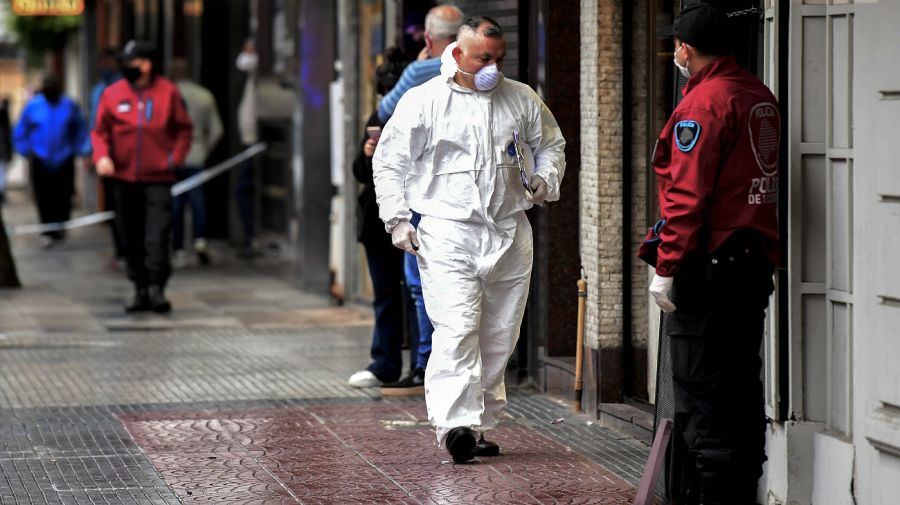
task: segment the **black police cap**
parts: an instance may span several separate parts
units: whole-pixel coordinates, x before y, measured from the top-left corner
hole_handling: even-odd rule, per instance
[[[730,24],[729,20],[720,10],[710,3],[698,1],[694,1],[687,4],[676,17],[673,25],[660,30],[660,35],[672,36],[704,53],[716,55],[728,54],[732,49]]]
[[[121,54],[121,59],[124,61],[128,61],[137,58],[142,58],[153,59],[155,55],[155,46],[149,42],[134,40],[130,40],[124,47]]]

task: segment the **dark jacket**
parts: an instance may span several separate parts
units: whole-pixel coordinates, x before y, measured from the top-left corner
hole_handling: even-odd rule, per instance
[[[0,162],[10,162],[12,155],[12,144],[11,135],[12,137],[10,118],[9,113],[8,102],[0,101]]]
[[[359,152],[353,163],[353,173],[356,180],[364,185],[358,196],[357,218],[358,226],[357,240],[364,245],[368,246],[385,242],[390,243],[390,236],[385,230],[384,224],[379,217],[373,175],[372,158],[365,156],[363,148],[369,137],[365,132],[360,144]],[[366,126],[384,126],[379,120],[376,111],[368,119]]]

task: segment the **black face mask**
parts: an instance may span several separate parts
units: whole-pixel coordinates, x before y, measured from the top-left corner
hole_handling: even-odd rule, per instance
[[[57,103],[60,99],[61,95],[61,91],[57,88],[45,88],[41,91],[46,100],[52,103]]]
[[[142,77],[142,73],[141,68],[135,67],[126,66],[122,68],[122,74],[125,79],[129,82],[133,84]]]

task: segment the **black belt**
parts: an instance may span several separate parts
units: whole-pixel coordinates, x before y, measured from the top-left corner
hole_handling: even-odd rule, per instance
[[[763,261],[769,264],[768,253],[768,249],[769,241],[758,232],[754,230],[743,229],[733,233],[717,248],[708,254],[709,261],[713,266],[724,262],[739,263],[753,262],[754,263]]]

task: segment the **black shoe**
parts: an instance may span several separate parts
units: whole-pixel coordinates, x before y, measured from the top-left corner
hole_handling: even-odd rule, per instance
[[[158,285],[150,285],[147,290],[147,295],[150,306],[150,310],[157,313],[168,313],[171,309],[171,305],[164,295],[162,286]]]
[[[200,265],[207,266],[211,263],[211,259],[209,254],[207,250],[207,242],[205,238],[199,238],[194,240],[194,248],[196,255],[198,261]]]
[[[446,441],[447,448],[455,463],[464,463],[473,459],[475,455],[474,451],[476,444],[474,433],[471,429],[464,427],[458,427],[450,430],[447,436]]]
[[[420,396],[424,395],[424,380],[425,370],[416,368],[408,377],[395,382],[384,384],[380,387],[380,391],[383,396]]]
[[[474,451],[475,456],[486,457],[491,457],[500,455],[500,450],[499,445],[493,442],[486,441],[482,434],[475,446]]]
[[[125,306],[126,313],[131,313],[151,310],[151,303],[148,294],[148,290],[146,287],[136,286],[135,291],[134,298],[131,304]]]

